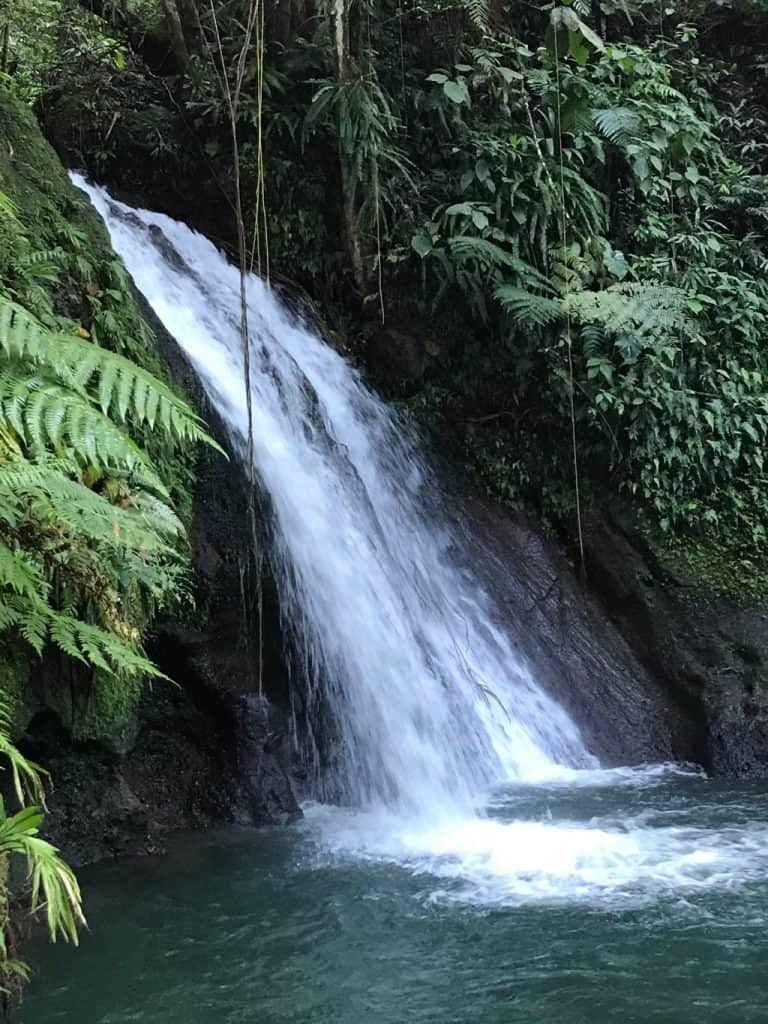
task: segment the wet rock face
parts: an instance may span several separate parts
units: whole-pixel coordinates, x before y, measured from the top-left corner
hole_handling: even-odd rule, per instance
[[[468,559],[476,552],[473,568],[484,572],[484,583],[499,609],[500,625],[509,631],[520,654],[540,684],[566,708],[580,728],[588,749],[606,766],[677,760],[700,762],[703,752],[699,719],[640,658],[618,623],[612,622],[590,581],[582,579],[560,545],[520,518],[512,516],[482,497],[464,499],[464,538]]]
[[[754,602],[740,602],[713,593],[672,573],[660,565],[648,548],[619,518],[606,518],[592,524],[588,534],[592,585],[606,614],[626,638],[644,667],[659,683],[670,698],[683,707],[696,734],[696,759],[715,776],[751,779],[768,778],[768,608]]]
[[[301,817],[290,774],[290,766],[293,759],[292,743],[286,719],[275,706],[259,694],[247,693],[237,697],[234,708],[237,725],[237,760],[239,783],[237,794],[237,821],[246,824],[258,824],[266,820],[281,824],[287,824]]]

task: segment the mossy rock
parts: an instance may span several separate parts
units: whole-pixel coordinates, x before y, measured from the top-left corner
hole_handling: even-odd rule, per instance
[[[59,684],[45,689],[43,709],[53,712],[75,742],[96,743],[114,754],[123,755],[132,748],[138,727],[137,711],[146,685],[141,679],[122,679],[98,671],[88,684],[71,687]]]
[[[39,707],[39,703],[31,687],[31,668],[30,659],[26,657],[20,649],[7,644],[0,647],[0,693],[9,716],[12,733],[16,736],[23,735]]]
[[[0,150],[0,190],[11,199],[16,211],[15,217],[4,217],[0,223],[0,268],[6,290],[15,289],[24,305],[23,283],[13,269],[13,261],[34,252],[41,253],[59,250],[63,255],[82,254],[81,264],[65,261],[54,279],[45,282],[55,314],[89,325],[95,318],[94,309],[108,309],[114,320],[113,331],[101,329],[98,341],[106,347],[122,350],[149,367],[159,368],[152,333],[143,320],[130,287],[122,276],[104,224],[83,193],[73,185],[54,150],[45,139],[32,112],[5,89],[0,88],[0,136],[5,141]],[[115,294],[99,295],[108,290]]]
[[[160,359],[155,335],[143,316],[129,277],[111,247],[107,230],[85,195],[73,185],[53,148],[44,138],[32,111],[0,86],[0,192],[12,202],[12,213],[0,213],[0,292],[23,305],[54,330],[86,330],[100,345],[121,352],[161,377],[168,378]],[[41,664],[30,647],[14,640],[0,645],[0,691],[9,706],[14,736],[22,736],[37,713],[51,711],[76,741],[93,741],[119,752],[130,747],[136,726],[136,711],[145,683],[95,674],[92,680],[71,685],[72,672],[45,658]],[[190,448],[178,450],[171,443],[149,431],[136,433],[169,486],[181,516],[189,514],[196,456]],[[30,281],[23,274],[24,261],[38,253],[41,259],[49,252],[54,272]]]

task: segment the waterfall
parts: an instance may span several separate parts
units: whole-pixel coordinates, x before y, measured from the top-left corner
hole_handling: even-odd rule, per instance
[[[311,702],[321,695],[332,711],[338,740],[334,788],[351,805],[422,817],[477,808],[495,785],[544,777],[557,766],[593,766],[573,720],[536,682],[505,632],[504,623],[477,578],[451,555],[458,541],[442,514],[415,438],[366,387],[356,370],[283,306],[273,291],[254,275],[247,281],[255,470],[269,499],[274,551],[272,561],[284,617],[290,623]],[[141,292],[187,356],[226,427],[234,451],[247,458],[247,422],[240,323],[240,274],[206,238],[164,215],[132,209],[73,174],[107,224],[113,244]]]

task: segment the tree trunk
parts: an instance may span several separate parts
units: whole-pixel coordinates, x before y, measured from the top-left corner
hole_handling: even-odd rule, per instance
[[[190,75],[191,70],[190,59],[182,22],[175,0],[161,0],[170,36],[171,45],[180,69]]]
[[[354,154],[346,153],[342,143],[341,104],[337,104],[337,140],[341,177],[343,214],[348,256],[355,285],[361,296],[365,294],[365,276],[361,241],[356,210],[357,181],[354,166]],[[349,0],[332,0],[330,26],[335,63],[337,88],[342,90],[351,78],[350,34],[349,17]]]

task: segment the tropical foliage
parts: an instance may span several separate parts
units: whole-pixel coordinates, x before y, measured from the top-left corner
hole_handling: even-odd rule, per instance
[[[14,861],[21,858],[26,864],[26,880],[21,893],[16,892],[15,901],[23,903],[28,914],[44,913],[51,942],[59,938],[78,944],[78,928],[85,925],[80,890],[74,874],[52,845],[39,837],[38,832],[44,816],[40,805],[44,805],[44,771],[23,755],[8,737],[11,723],[7,708],[0,702],[0,756],[11,769],[14,795],[20,809],[10,816],[6,811],[5,802],[0,796],[0,989],[6,997],[15,994],[29,975],[28,966],[17,957],[18,915],[14,915],[9,883]]]
[[[17,907],[45,910],[50,933],[75,941],[82,918],[77,882],[54,848],[37,834],[43,821],[43,772],[13,744],[29,719],[16,717],[20,708],[54,707],[77,737],[80,708],[97,708],[106,721],[121,721],[133,714],[143,682],[162,675],[144,651],[144,641],[158,612],[188,604],[188,550],[179,499],[184,497],[195,443],[212,443],[199,418],[160,376],[154,337],[138,311],[126,273],[111,251],[102,226],[84,198],[80,199],[28,114],[0,85],[0,123],[6,131],[0,162],[0,416],[0,649],[5,667],[0,702],[0,754],[11,769],[0,810],[0,982],[12,991],[27,975],[16,955]],[[28,861],[29,881],[8,868],[17,854]],[[36,665],[33,680],[13,668],[31,661]],[[19,805],[15,813],[5,811],[12,793]]]
[[[217,0],[0,0],[0,91],[33,104],[59,150],[106,182],[142,190],[160,205],[192,215],[261,268],[296,277],[359,342],[383,320],[417,316],[430,323],[436,351],[424,382],[406,392],[413,406],[450,424],[494,492],[574,533],[584,503],[622,500],[649,529],[673,538],[709,538],[748,561],[764,555],[768,506],[764,454],[768,431],[768,236],[768,20],[762,0],[549,0],[540,4],[493,0]],[[123,268],[71,214],[70,204],[29,201],[54,189],[24,133],[0,151],[0,190],[23,169],[24,184],[12,198],[0,191],[0,636],[43,657],[55,649],[94,686],[108,677],[120,687],[157,673],[141,644],[156,612],[185,594],[183,480],[189,469],[177,446],[206,438],[201,423],[158,377],[151,333],[136,311]],[[32,896],[60,909],[51,926],[73,939],[79,906],[71,878],[34,834],[40,813],[30,807],[9,818],[0,810],[0,856],[31,851],[50,868],[32,868]],[[40,803],[37,772],[1,737],[21,803]]]
[[[466,433],[468,450],[494,489],[510,500],[559,517],[574,506],[574,457],[588,495],[624,495],[641,516],[663,530],[709,532],[755,551],[763,544],[768,495],[762,478],[766,435],[765,278],[766,68],[761,48],[768,31],[762,5],[754,0],[669,0],[575,0],[536,5],[471,1],[279,3],[266,17],[266,36],[243,34],[261,10],[258,0],[206,5],[168,0],[158,18],[166,22],[166,58],[143,43],[135,23],[159,20],[128,4],[102,21],[101,37],[126,44],[127,63],[53,60],[47,73],[52,96],[95,75],[75,147],[97,173],[123,180],[118,150],[137,152],[147,131],[112,98],[133,96],[140,57],[180,89],[186,143],[168,103],[157,117],[153,144],[199,192],[201,158],[211,169],[210,206],[220,202],[220,186],[233,187],[230,111],[224,101],[222,69],[242,69],[236,122],[246,221],[258,226],[259,245],[268,233],[271,266],[288,270],[337,311],[339,322],[363,333],[382,317],[427,316],[444,344],[418,401],[456,423],[485,424]],[[94,27],[70,5],[64,47]]]
[[[167,501],[168,493],[148,455],[128,434],[126,423],[150,426],[180,440],[206,438],[197,418],[166,385],[129,360],[76,336],[48,331],[18,305],[0,300],[0,491],[0,629],[17,631],[40,655],[49,640],[70,657],[107,672],[153,675],[157,672],[140,649],[140,628],[156,605],[167,604],[183,582],[182,525]]]

